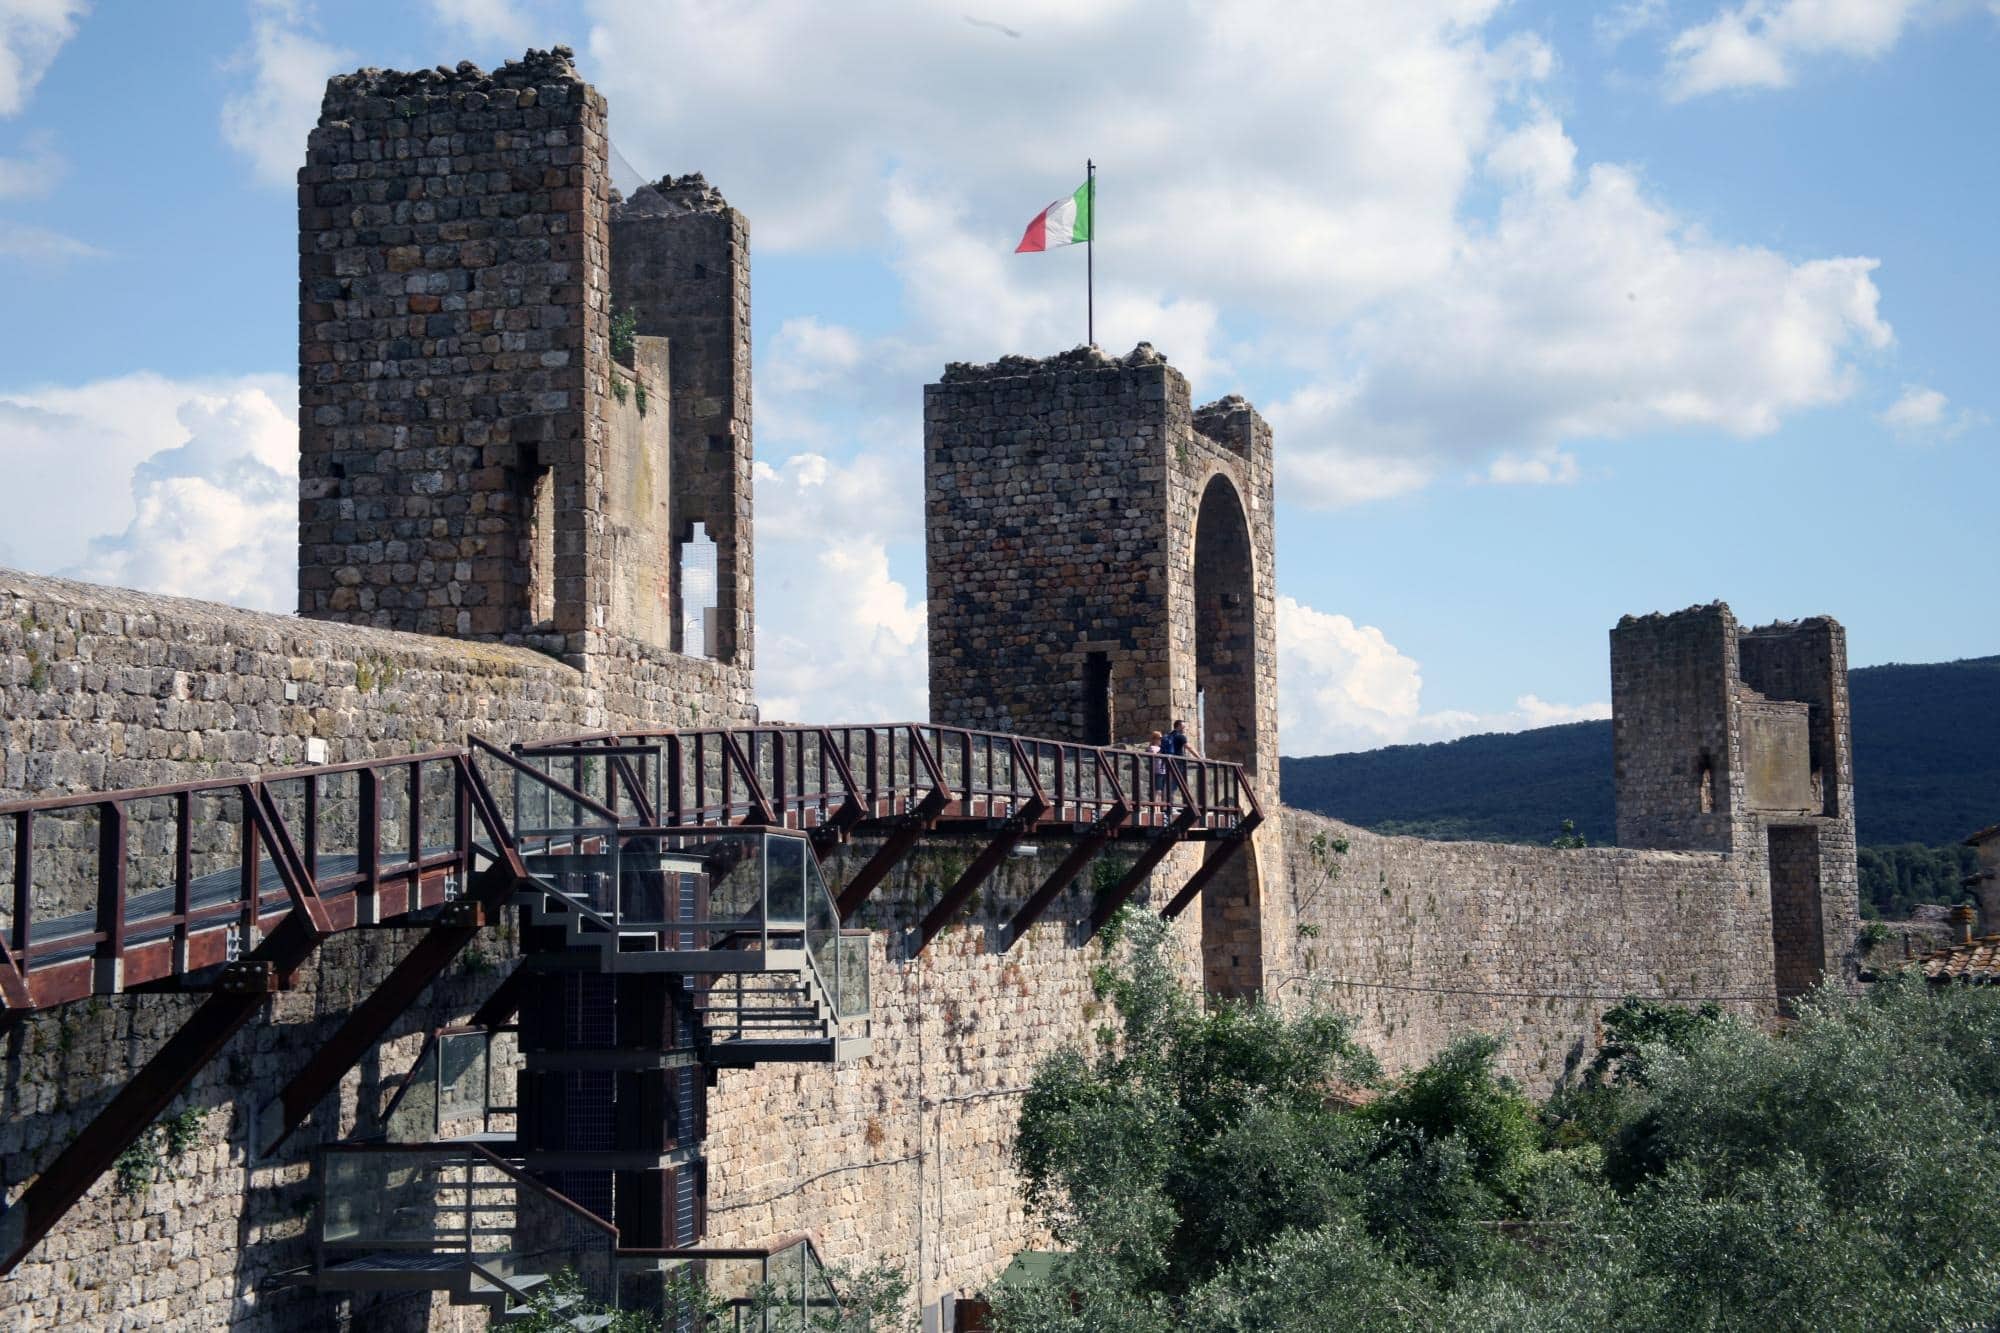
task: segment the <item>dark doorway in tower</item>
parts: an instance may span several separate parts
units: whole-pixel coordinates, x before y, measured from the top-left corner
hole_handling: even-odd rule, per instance
[[[1086,744],[1108,746],[1113,743],[1115,728],[1115,714],[1110,656],[1107,652],[1092,651],[1085,654],[1082,685],[1084,697],[1083,720],[1083,739]]]
[[[1197,516],[1194,563],[1196,697],[1198,701],[1198,744],[1204,757],[1254,766],[1256,757],[1255,566],[1246,513],[1240,494],[1227,478],[1217,474],[1205,485]],[[1246,847],[1231,858],[1202,893],[1205,984],[1210,991],[1230,998],[1258,994],[1262,982],[1261,891],[1254,850]]]

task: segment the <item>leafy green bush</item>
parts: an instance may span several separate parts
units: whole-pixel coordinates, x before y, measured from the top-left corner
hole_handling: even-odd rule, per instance
[[[1897,979],[1858,997],[1830,987],[1806,999],[1786,1033],[1776,1036],[1719,1012],[1628,999],[1605,1015],[1606,1046],[1573,1083],[1539,1109],[1494,1072],[1498,1042],[1468,1035],[1368,1100],[1351,1089],[1373,1071],[1338,1017],[1227,1004],[1204,1012],[1176,982],[1154,925],[1126,924],[1127,957],[1100,980],[1119,1020],[1094,1052],[1068,1051],[1045,1062],[1023,1107],[1015,1151],[1033,1206],[1068,1252],[1047,1278],[1013,1284],[995,1295],[996,1326],[1008,1333],[1097,1330],[1404,1329],[1689,1330],[1950,1329],[2000,1327],[2000,1073],[2000,994]]]

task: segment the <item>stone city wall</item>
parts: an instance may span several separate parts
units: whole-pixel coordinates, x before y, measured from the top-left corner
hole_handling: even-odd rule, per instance
[[[976,1288],[1043,1233],[1024,1213],[1007,1151],[1021,1094],[1042,1058],[1067,1044],[1087,1045],[1106,1016],[1090,985],[1102,952],[1080,938],[1092,873],[1009,953],[992,950],[995,927],[1052,867],[1059,843],[1005,863],[958,926],[910,960],[900,935],[977,850],[966,844],[931,844],[878,891],[867,917],[873,937],[874,1055],[852,1067],[786,1066],[723,1072],[710,1100],[709,1244],[750,1243],[810,1228],[833,1260],[901,1263],[927,1298]],[[501,742],[630,719],[724,721],[749,712],[742,676],[714,663],[672,657],[604,682],[531,650],[291,619],[9,573],[0,576],[0,696],[6,794],[155,783],[301,763],[308,736],[327,740],[330,760],[456,744],[468,729]],[[1544,849],[1384,838],[1287,809],[1271,819],[1280,862],[1263,867],[1268,992],[1289,1005],[1309,994],[1357,1017],[1358,1035],[1394,1069],[1423,1061],[1464,1030],[1507,1037],[1506,1069],[1541,1090],[1582,1050],[1603,1010],[1625,994],[1720,998],[1746,1015],[1771,1011],[1771,914],[1760,861],[1700,853]],[[340,1124],[313,1122],[272,1162],[247,1160],[247,1119],[407,945],[398,932],[353,932],[328,942],[296,989],[236,1041],[184,1100],[201,1120],[196,1142],[140,1199],[103,1180],[0,1292],[0,1318],[99,1325],[272,1328],[309,1326],[448,1327],[472,1314],[408,1298],[357,1306],[274,1285],[277,1274],[306,1262],[310,1147],[372,1120],[428,1028],[466,1016],[512,956],[505,931],[486,939],[342,1085]],[[189,1001],[160,995],[90,1001],[29,1020],[10,1037],[0,1097],[0,1171],[17,1183],[45,1163],[166,1034]],[[1188,979],[1200,977],[1201,927],[1191,912],[1175,930]],[[1148,892],[1156,898],[1198,864],[1196,849],[1178,851]],[[1331,881],[1312,841],[1320,834],[1350,842]],[[835,886],[870,848],[858,843],[831,861]]]
[[[1289,1006],[1309,995],[1357,1019],[1357,1035],[1392,1070],[1422,1063],[1464,1032],[1487,1032],[1505,1039],[1501,1068],[1538,1094],[1593,1051],[1601,1013],[1627,995],[1691,1004],[1714,998],[1730,1011],[1761,1022],[1775,1005],[1770,898],[1761,857],[1606,848],[1566,849],[1381,836],[1313,814],[1286,808],[1282,816],[1289,902],[1270,904],[1267,930],[1291,917],[1293,968],[1267,979],[1266,994]],[[1339,838],[1349,845],[1345,855],[1331,850]]]
[[[916,920],[977,850],[961,843],[925,848],[877,890],[865,923],[878,928],[873,947],[874,1057],[853,1067],[783,1066],[724,1072],[710,1102],[710,1244],[753,1243],[803,1228],[817,1229],[834,1259],[900,1262],[934,1295],[977,1285],[1042,1234],[1026,1220],[1007,1152],[1020,1094],[1042,1058],[1065,1044],[1085,1044],[1104,1017],[1089,980],[1103,953],[1082,940],[1091,872],[1007,955],[985,942],[1061,857],[1060,843],[1004,864],[956,927],[915,959],[904,958],[899,927]],[[303,765],[307,738],[326,740],[329,762],[458,744],[469,730],[500,743],[625,721],[682,724],[743,720],[750,710],[740,671],[681,657],[644,661],[604,682],[535,651],[276,616],[0,571],[0,797],[153,784]],[[375,1121],[430,1028],[465,1019],[513,959],[511,932],[496,931],[410,1012],[342,1085],[338,1126],[318,1115],[272,1160],[251,1162],[245,1149],[251,1116],[407,948],[408,934],[355,931],[331,938],[267,1018],[241,1034],[180,1102],[199,1114],[197,1141],[137,1197],[105,1178],[0,1289],[0,1319],[100,1326],[478,1328],[479,1314],[424,1297],[335,1300],[275,1281],[308,1261],[311,1147]],[[10,1036],[0,1094],[0,1176],[18,1184],[47,1163],[191,1009],[185,997],[131,996],[90,1000],[29,1019]],[[1189,982],[1199,977],[1193,918],[1178,931]],[[857,843],[829,865],[835,887],[870,849]],[[1176,883],[1196,862],[1185,850],[1169,860],[1157,882]]]

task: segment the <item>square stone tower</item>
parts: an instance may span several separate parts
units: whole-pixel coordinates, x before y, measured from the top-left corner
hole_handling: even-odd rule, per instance
[[[1276,782],[1275,600],[1270,429],[1252,407],[1236,397],[1193,410],[1186,379],[1146,344],[1117,360],[1089,347],[1043,360],[1010,357],[988,366],[954,364],[924,392],[931,713],[936,722],[1103,744],[1139,742],[1180,717],[1204,754],[1245,764],[1267,790]]]
[[[748,226],[698,175],[646,188],[622,204],[609,188],[606,106],[559,47],[486,72],[470,65],[406,73],[370,69],[331,79],[300,176],[301,614],[421,633],[531,643],[579,665],[606,664],[608,685],[634,684],[634,664],[666,653],[720,659],[747,697],[751,660],[752,572]],[[613,346],[613,307],[632,315]]]
[[[605,104],[558,47],[485,72],[469,64],[410,73],[369,69],[330,80],[300,178],[301,614],[425,633],[490,638],[548,634],[565,651],[582,652],[610,602],[601,516],[610,377],[608,184]]]
[[[1276,803],[1275,598],[1271,430],[1249,404],[1234,397],[1194,410],[1186,379],[1146,344],[1119,359],[1085,347],[1044,360],[1010,357],[989,365],[954,364],[924,392],[930,704],[934,722],[1104,744],[1136,744],[1182,718],[1202,755],[1244,764],[1267,806]],[[1264,975],[1260,863],[1277,864],[1255,848],[1232,859],[1203,893],[1203,933],[1208,987],[1224,995],[1254,994]]]
[[[1744,630],[1726,605],[1717,603],[1672,614],[1625,617],[1611,633],[1617,842],[1627,847],[1718,852],[1764,861],[1771,897],[1774,970],[1779,1001],[1788,1002],[1829,974],[1851,973],[1858,904],[1845,629],[1826,616]]]

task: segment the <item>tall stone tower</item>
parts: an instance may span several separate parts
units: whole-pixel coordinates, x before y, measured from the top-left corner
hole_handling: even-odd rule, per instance
[[[368,70],[330,80],[300,179],[301,512],[299,609],[303,615],[423,633],[530,643],[579,664],[622,662],[606,680],[627,687],[662,653],[719,659],[726,692],[747,699],[751,652],[751,482],[748,225],[696,176],[647,188],[622,205],[610,190],[605,105],[560,46],[486,72],[469,65],[408,73]],[[633,338],[612,339],[613,309],[633,315]]]
[[[714,543],[714,657],[750,667],[753,624],[751,373],[749,234],[748,221],[697,173],[648,185],[612,206],[611,271],[616,312],[635,317],[637,334],[667,339],[671,404],[669,431],[674,486],[670,521],[674,542],[683,548],[701,538]],[[705,645],[685,642],[688,628],[702,623],[697,615],[683,613],[676,621],[683,629],[680,651],[701,652]],[[675,603],[693,610],[677,559],[672,594]]]
[[[1673,614],[1623,618],[1611,633],[1616,819],[1620,846],[1714,852],[1763,860],[1768,871],[1777,998],[1785,1004],[1828,975],[1851,972],[1851,960],[1839,953],[1855,936],[1858,902],[1845,629],[1825,616],[1744,630],[1726,605],[1718,603]]]
[[[1183,718],[1203,755],[1245,764],[1268,802],[1276,793],[1275,607],[1271,432],[1252,406],[1234,397],[1194,410],[1186,379],[1144,343],[1122,359],[1086,347],[1044,360],[1010,357],[990,365],[952,364],[924,396],[931,713],[936,722],[1104,744],[1135,743]],[[1235,995],[1262,984],[1257,857],[1241,855],[1204,893],[1204,933],[1210,988]]]
[[[435,634],[501,639],[543,631],[579,653],[609,601],[597,519],[610,389],[608,183],[604,100],[578,77],[563,47],[483,72],[472,66],[411,72],[368,70],[330,80],[300,178],[301,472],[300,612],[308,616]]]

